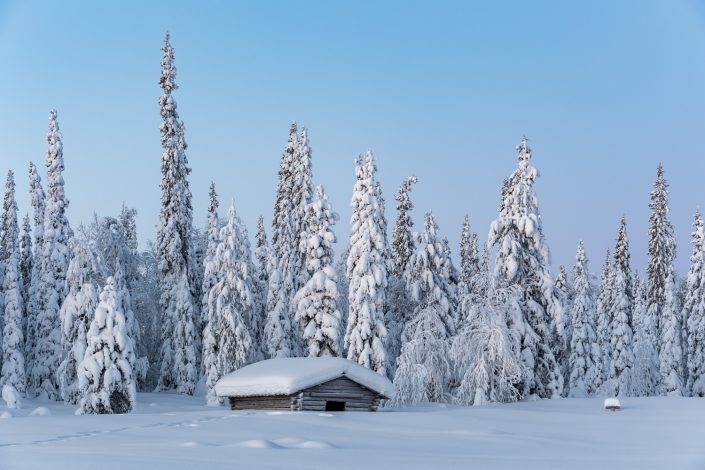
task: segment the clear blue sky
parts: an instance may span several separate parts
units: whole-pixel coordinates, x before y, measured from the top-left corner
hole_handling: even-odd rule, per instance
[[[456,248],[463,216],[467,212],[483,240],[498,208],[500,183],[515,168],[515,146],[524,132],[530,138],[541,177],[536,187],[554,263],[572,264],[578,238],[584,238],[593,271],[599,270],[606,248],[613,245],[620,215],[626,212],[634,267],[645,268],[648,199],[658,160],[663,161],[671,190],[671,208],[679,244],[677,266],[681,274],[688,268],[690,223],[696,206],[705,206],[705,5],[702,1],[480,2],[375,1],[119,2],[6,2],[0,1],[0,173],[12,168],[17,172],[20,210],[29,210],[26,174],[28,160],[43,163],[48,110],[57,107],[64,139],[69,217],[74,226],[93,214],[116,214],[122,201],[138,209],[141,239],[154,237],[159,208],[159,65],[164,31],[171,30],[180,88],[175,95],[186,129],[196,223],[204,225],[208,183],[214,179],[224,207],[233,197],[252,233],[258,213],[269,222],[279,159],[292,119],[310,128],[316,183],[324,184],[342,220],[336,232],[346,242],[354,156],[370,147],[376,153],[391,225],[394,216],[393,197],[403,177],[413,173],[420,179],[413,192],[416,226],[421,229],[423,212],[433,208],[442,231]]]

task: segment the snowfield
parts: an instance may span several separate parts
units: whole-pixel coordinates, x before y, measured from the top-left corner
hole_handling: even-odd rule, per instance
[[[138,394],[137,410],[131,414],[74,416],[75,407],[52,403],[27,401],[19,411],[0,406],[0,469],[64,469],[123,470],[140,468],[159,469],[284,468],[291,469],[346,468],[425,469],[458,468],[498,469],[705,469],[705,400],[694,398],[623,398],[621,412],[603,411],[603,399],[559,399],[477,407],[426,406],[403,410],[386,410],[375,413],[266,412],[262,411],[237,412],[204,406],[204,398],[162,394]],[[29,416],[39,406],[45,407],[44,416]]]

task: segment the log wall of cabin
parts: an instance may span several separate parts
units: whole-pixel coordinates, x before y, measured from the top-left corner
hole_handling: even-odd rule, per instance
[[[294,409],[293,405],[294,397],[283,395],[277,396],[262,396],[240,397],[229,397],[230,406],[232,410],[266,409],[277,410],[285,410],[289,411]]]
[[[304,390],[299,395],[299,404],[298,409],[314,411],[325,411],[326,405],[326,401],[332,401],[345,402],[345,411],[376,411],[379,404],[380,398],[379,394],[345,377],[341,377]]]

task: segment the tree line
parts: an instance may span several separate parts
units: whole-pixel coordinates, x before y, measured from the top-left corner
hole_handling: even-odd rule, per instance
[[[78,405],[77,413],[125,413],[133,409],[137,390],[175,391],[190,395],[202,390],[211,406],[222,403],[213,390],[220,377],[257,360],[297,356],[343,356],[394,380],[396,393],[389,406],[406,406],[425,401],[472,404],[537,398],[603,396],[705,395],[705,235],[701,213],[695,212],[690,271],[683,282],[674,272],[675,239],[668,215],[668,187],[660,164],[652,193],[646,280],[631,270],[626,220],[622,216],[612,255],[608,250],[598,284],[592,278],[583,241],[579,242],[571,277],[563,265],[553,278],[534,184],[538,175],[526,137],[517,146],[518,167],[501,185],[499,210],[482,245],[466,216],[462,226],[458,268],[453,264],[450,246],[429,210],[424,216],[422,231],[413,231],[411,191],[418,178],[406,177],[395,196],[396,216],[389,240],[384,198],[371,151],[355,158],[350,239],[336,259],[334,226],[339,222],[323,187],[313,184],[312,151],[307,128],[292,124],[280,163],[269,241],[262,216],[258,219],[253,248],[247,228],[231,201],[223,218],[215,185],[211,183],[206,227],[194,228],[186,141],[173,92],[177,89],[173,50],[168,32],[162,50],[159,105],[161,117],[161,208],[156,242],[139,251],[134,209],[124,206],[116,217],[97,217],[73,230],[66,217],[63,148],[56,110],[50,111],[45,186],[36,165],[29,163],[29,180],[33,218],[26,214],[19,225],[13,171],[8,172],[0,224],[0,302],[2,342],[1,384],[27,396],[39,396]]]

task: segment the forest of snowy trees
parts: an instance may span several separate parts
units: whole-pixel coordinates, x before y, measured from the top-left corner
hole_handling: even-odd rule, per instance
[[[88,223],[72,228],[65,215],[69,203],[63,180],[64,158],[57,111],[50,111],[45,170],[29,163],[30,212],[20,217],[15,199],[15,173],[8,170],[0,223],[0,385],[24,396],[60,400],[78,407],[77,413],[124,413],[133,410],[137,391],[170,391],[205,394],[208,405],[221,404],[213,389],[220,377],[250,363],[270,358],[301,356],[343,356],[392,379],[397,393],[386,406],[405,406],[427,401],[473,405],[537,398],[605,396],[705,396],[705,227],[699,210],[694,215],[690,269],[683,280],[674,272],[675,236],[669,217],[668,186],[660,164],[650,199],[648,266],[643,280],[631,267],[627,219],[618,221],[614,247],[606,256],[596,283],[583,241],[578,242],[573,270],[561,266],[554,277],[534,184],[538,175],[526,137],[517,145],[517,168],[501,183],[498,213],[483,245],[466,217],[462,225],[458,267],[454,266],[450,245],[429,210],[414,231],[412,189],[423,181],[411,176],[402,181],[396,196],[396,219],[389,227],[374,155],[369,151],[354,160],[349,241],[336,239],[335,228],[340,222],[322,185],[314,185],[309,131],[292,123],[280,162],[270,233],[261,216],[252,239],[232,200],[223,211],[213,183],[204,228],[194,223],[184,129],[173,93],[177,90],[174,52],[167,32],[161,66],[161,208],[156,242],[138,247],[134,209],[124,206],[117,216],[96,216]]]

